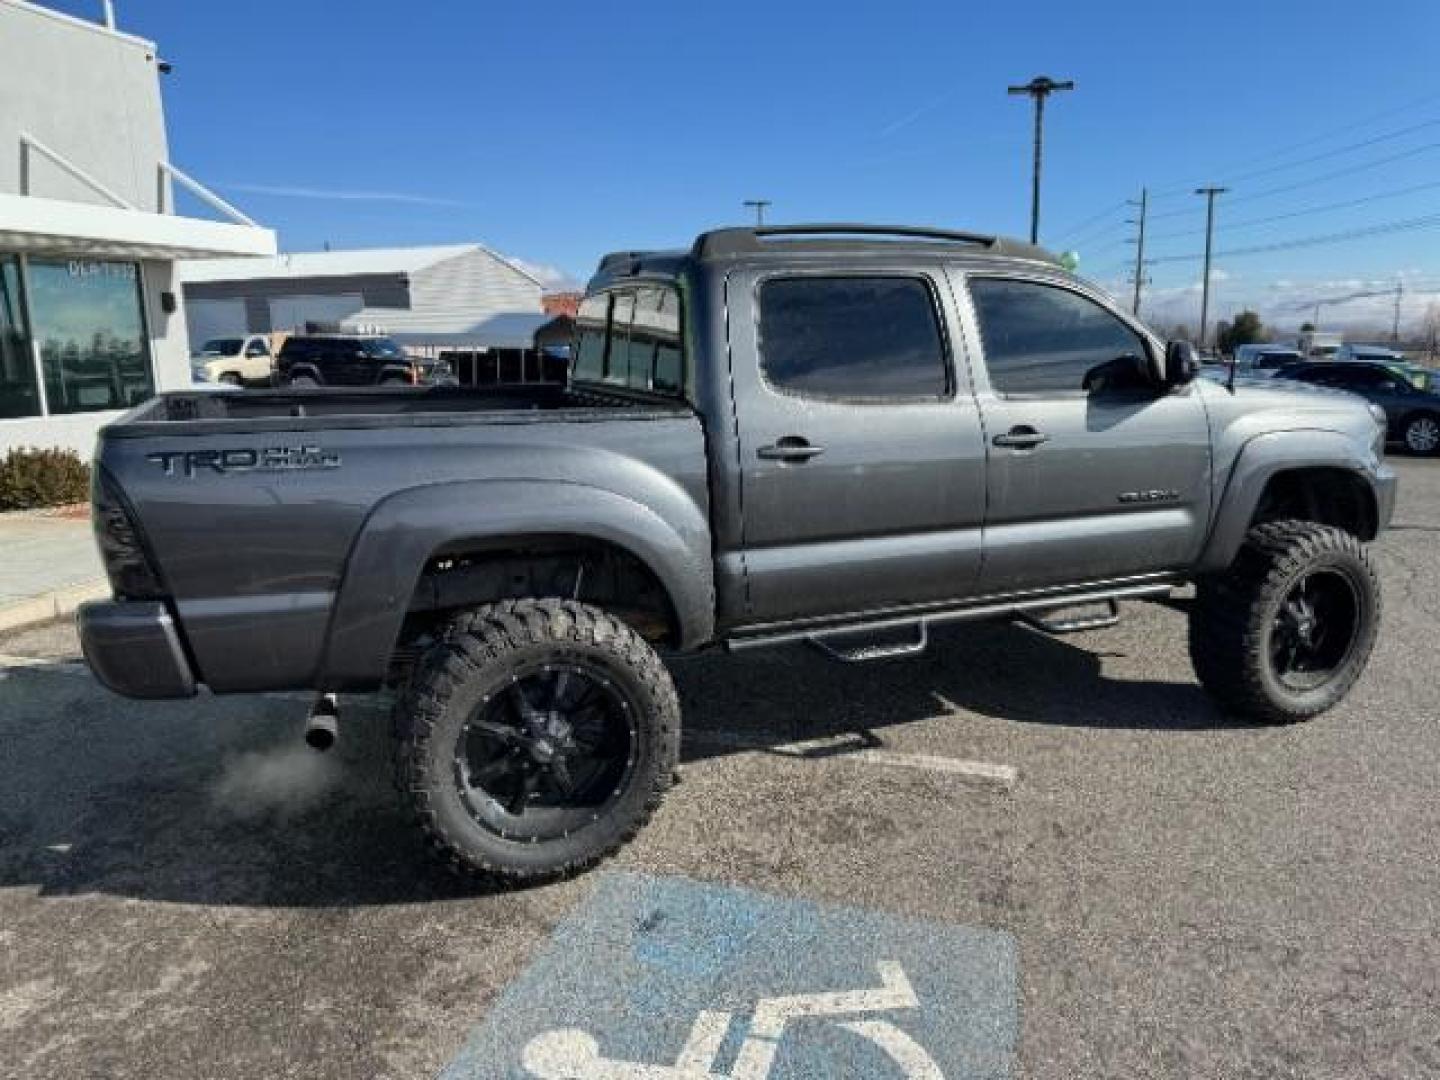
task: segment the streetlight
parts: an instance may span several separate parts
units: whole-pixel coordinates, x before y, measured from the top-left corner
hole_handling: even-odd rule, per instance
[[[1046,76],[1037,76],[1026,85],[1008,87],[1008,94],[1030,96],[1034,101],[1034,155],[1032,185],[1032,204],[1030,237],[1031,243],[1038,243],[1038,235],[1043,139],[1043,120],[1045,101],[1053,92],[1074,90],[1074,81],[1059,82]]]

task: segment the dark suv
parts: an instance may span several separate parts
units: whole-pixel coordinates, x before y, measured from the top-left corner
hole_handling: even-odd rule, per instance
[[[1278,371],[1275,377],[1300,381],[1354,393],[1382,408],[1386,414],[1389,440],[1403,443],[1411,453],[1428,456],[1440,453],[1440,397],[1429,380],[1425,380],[1426,389],[1417,384],[1410,370],[1398,363],[1367,361],[1319,361],[1287,365]]]
[[[279,384],[294,387],[335,386],[415,385],[446,382],[448,369],[434,361],[409,357],[394,341],[386,337],[342,335],[306,335],[289,337],[277,357],[276,373]]]

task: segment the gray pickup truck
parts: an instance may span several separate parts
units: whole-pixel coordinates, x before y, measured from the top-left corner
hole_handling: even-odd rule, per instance
[[[658,805],[677,764],[681,710],[661,653],[808,642],[846,661],[884,659],[924,648],[929,626],[957,620],[1020,618],[1057,633],[1109,622],[1122,599],[1159,598],[1192,581],[1190,652],[1198,678],[1228,712],[1275,723],[1309,718],[1340,701],[1363,670],[1375,641],[1381,598],[1365,547],[1390,520],[1396,479],[1383,460],[1385,416],[1354,396],[1275,383],[1228,386],[1197,379],[1193,348],[1164,342],[1040,248],[979,234],[848,225],[712,230],[686,250],[621,252],[604,257],[579,311],[570,384],[550,387],[304,390],[162,395],[105,428],[98,444],[93,520],[116,597],[79,614],[86,658],[106,686],[136,698],[312,688],[319,696],[308,736],[322,744],[335,729],[334,695],[393,687],[398,782],[431,840],[453,865],[514,883],[591,866],[632,837]]]

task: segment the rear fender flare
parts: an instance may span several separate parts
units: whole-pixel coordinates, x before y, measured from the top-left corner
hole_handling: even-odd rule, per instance
[[[607,490],[568,481],[481,481],[433,484],[396,493],[383,501],[371,512],[352,549],[334,607],[319,682],[326,690],[377,684],[384,678],[405,616],[425,564],[439,550],[455,544],[503,542],[507,537],[580,536],[615,544],[648,566],[665,589],[676,617],[679,648],[688,649],[707,643],[714,633],[714,586],[708,523],[693,503],[674,501],[663,508],[671,520],[640,502]]]

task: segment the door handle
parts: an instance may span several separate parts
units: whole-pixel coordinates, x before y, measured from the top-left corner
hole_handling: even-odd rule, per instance
[[[1044,434],[1029,426],[1021,425],[1012,428],[1009,432],[995,436],[992,440],[993,446],[1018,449],[1032,449],[1050,440],[1050,436]]]
[[[774,443],[757,448],[757,456],[762,459],[803,463],[823,453],[823,447],[810,444],[804,437],[794,436],[786,436],[779,439]]]

